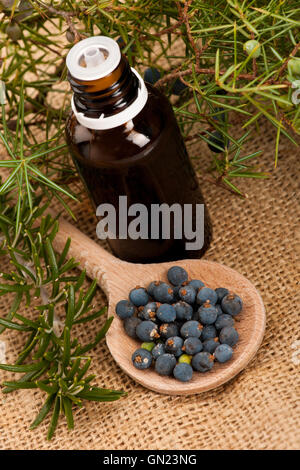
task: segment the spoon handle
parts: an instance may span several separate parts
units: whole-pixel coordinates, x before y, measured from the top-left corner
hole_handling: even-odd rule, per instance
[[[105,278],[106,278],[105,274],[109,272],[113,264],[117,261],[116,258],[99,245],[68,222],[61,217],[59,220],[59,230],[53,242],[54,248],[61,253],[68,238],[71,238],[70,248],[68,254],[69,257],[73,257],[79,262],[82,269],[86,269],[87,275],[93,279],[96,279],[100,285],[106,292],[107,288]],[[123,263],[118,259],[118,263]]]

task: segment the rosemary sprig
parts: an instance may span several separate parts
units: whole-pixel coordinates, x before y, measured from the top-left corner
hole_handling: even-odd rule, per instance
[[[6,282],[1,284],[1,296],[12,291],[17,293],[13,308],[6,318],[0,318],[1,330],[10,329],[26,332],[28,339],[14,364],[0,364],[0,369],[23,374],[19,380],[4,382],[3,394],[20,389],[38,388],[48,395],[44,405],[30,428],[36,428],[52,409],[52,416],[47,436],[50,440],[58,423],[58,417],[60,413],[65,415],[69,429],[74,428],[73,407],[82,405],[83,400],[102,401],[114,401],[122,396],[123,392],[100,388],[90,385],[95,375],[87,375],[92,360],[87,354],[104,338],[113,318],[108,318],[91,343],[82,346],[77,339],[72,337],[72,329],[75,324],[88,322],[105,314],[106,308],[92,313],[92,303],[96,293],[96,281],[93,282],[85,293],[82,286],[85,276],[85,272],[73,281],[66,279],[66,273],[78,265],[73,259],[66,261],[70,239],[66,244],[62,255],[55,254],[51,239],[57,228],[57,222],[48,215],[42,219],[42,233],[38,232],[38,228],[32,228],[32,219],[19,232],[19,242],[12,246],[7,246],[7,251],[15,268],[11,274],[2,274]],[[23,295],[30,301],[42,289],[44,292],[42,305],[35,307],[37,316],[32,320],[16,312]],[[40,246],[40,252],[37,257],[35,241],[37,236],[41,236],[43,242]],[[57,311],[62,305],[65,311],[65,317],[62,322],[58,319]],[[26,260],[31,258],[34,262],[30,269],[26,266]],[[16,228],[9,220],[8,224],[10,232]]]

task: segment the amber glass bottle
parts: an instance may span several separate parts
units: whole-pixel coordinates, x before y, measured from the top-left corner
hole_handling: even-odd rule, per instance
[[[67,64],[69,71],[69,80],[74,93],[72,104],[72,112],[66,124],[66,136],[71,155],[95,209],[101,204],[108,203],[115,207],[118,221],[119,196],[127,196],[128,207],[135,203],[144,204],[148,210],[149,237],[151,237],[151,204],[164,204],[171,206],[175,203],[184,208],[184,204],[192,204],[194,209],[197,204],[204,204],[204,200],[191,164],[170,103],[160,91],[150,85],[146,85],[136,71],[130,67],[126,58],[122,55],[116,42],[106,37],[98,36],[81,41],[72,48],[67,58]],[[170,239],[165,239],[161,236],[155,239],[110,238],[108,242],[114,254],[122,259],[133,262],[156,262],[202,256],[208,247],[211,239],[211,226],[208,213],[205,206],[204,243],[200,250],[186,250],[184,231],[182,240],[173,237],[174,217],[171,216]],[[192,226],[195,230],[196,211],[193,210]],[[128,225],[133,218],[128,217]]]

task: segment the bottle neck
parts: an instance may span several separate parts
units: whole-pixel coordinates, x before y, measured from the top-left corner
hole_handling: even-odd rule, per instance
[[[131,105],[137,99],[139,91],[139,80],[136,74],[132,71],[126,58],[121,55],[121,59],[115,70],[106,76],[97,80],[87,81],[83,81],[75,78],[68,72],[68,79],[74,93],[73,102],[76,111],[87,118],[95,119],[99,119],[101,116],[105,118],[115,115],[123,111]]]

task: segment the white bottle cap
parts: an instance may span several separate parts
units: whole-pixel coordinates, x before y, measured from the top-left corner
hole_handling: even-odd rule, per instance
[[[66,65],[71,75],[76,79],[84,81],[90,81],[99,79],[105,77],[116,69],[121,59],[121,52],[118,43],[109,37],[103,36],[93,36],[80,41],[71,48],[66,58]]]
[[[94,36],[81,41],[71,48],[66,59],[66,65],[71,75],[76,79],[84,81],[90,81],[100,79],[108,75],[116,69],[120,62],[121,58],[121,52],[118,43],[109,37],[103,36]],[[132,67],[131,71],[135,74],[139,81],[138,95],[134,102],[125,109],[114,115],[106,117],[102,114],[99,118],[91,118],[87,117],[82,113],[77,111],[73,97],[71,102],[73,111],[79,123],[90,129],[100,129],[105,130],[117,127],[127,122],[132,119],[142,110],[146,103],[148,96],[148,92],[144,82],[140,75]]]

